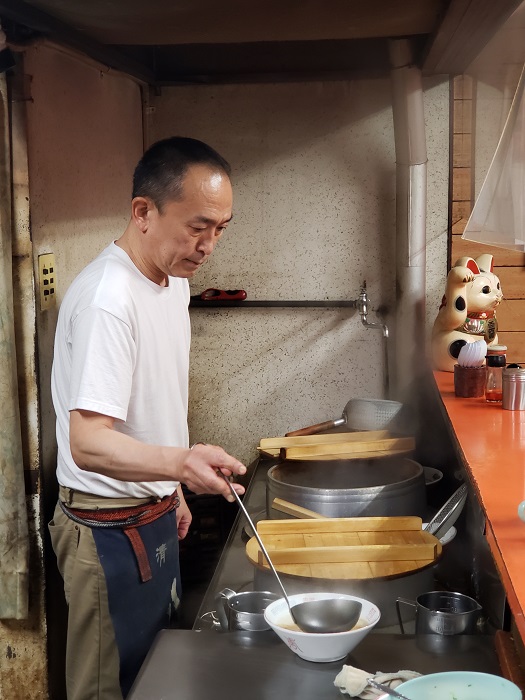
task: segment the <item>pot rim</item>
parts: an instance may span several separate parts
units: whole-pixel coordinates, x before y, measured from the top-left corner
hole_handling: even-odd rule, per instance
[[[338,489],[334,488],[328,489],[320,487],[302,486],[273,478],[273,472],[281,466],[288,464],[308,464],[308,460],[282,460],[270,468],[267,473],[267,479],[271,480],[275,483],[301,490],[307,493],[326,494],[326,495],[335,493],[339,494],[350,493],[355,494],[366,493],[368,494],[385,490],[386,487],[393,487],[392,490],[396,487],[402,487],[412,482],[416,482],[422,478],[425,479],[423,466],[418,462],[412,459],[406,458],[402,458],[404,462],[409,462],[416,465],[418,469],[417,473],[408,478],[400,480],[391,484],[365,487],[345,488]]]

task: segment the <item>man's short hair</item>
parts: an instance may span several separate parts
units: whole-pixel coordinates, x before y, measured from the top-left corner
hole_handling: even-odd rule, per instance
[[[154,143],[144,154],[136,167],[133,177],[133,185],[132,198],[140,196],[150,198],[161,214],[165,204],[171,200],[177,200],[182,197],[183,189],[183,181],[189,167],[199,164],[208,165],[210,169],[223,172],[230,178],[231,166],[222,156],[204,142],[189,137],[172,137]]]

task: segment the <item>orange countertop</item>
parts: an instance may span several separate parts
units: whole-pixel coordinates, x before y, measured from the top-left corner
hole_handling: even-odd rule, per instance
[[[482,399],[457,398],[454,393],[453,373],[436,371],[434,376],[445,407],[464,457],[465,466],[470,475],[487,518],[486,536],[507,594],[510,607],[523,641],[525,640],[525,523],[518,518],[517,511],[518,504],[525,499],[525,411],[510,411],[502,409],[501,404],[491,404]]]

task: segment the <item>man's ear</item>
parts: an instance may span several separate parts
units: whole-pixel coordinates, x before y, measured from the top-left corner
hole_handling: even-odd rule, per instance
[[[151,211],[155,208],[153,202],[147,197],[138,196],[132,200],[131,207],[132,218],[135,224],[143,234],[147,231],[149,224],[149,216]]]

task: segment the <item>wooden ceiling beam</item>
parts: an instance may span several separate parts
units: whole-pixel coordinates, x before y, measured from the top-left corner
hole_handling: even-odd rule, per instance
[[[11,20],[55,41],[84,53],[103,64],[124,72],[147,83],[192,82],[223,82],[229,75],[232,80],[243,80],[260,75],[259,79],[269,80],[274,74],[305,75],[309,69],[313,74],[354,75],[376,75],[386,73],[387,67],[382,52],[376,56],[366,49],[385,39],[363,39],[324,41],[254,42],[234,44],[217,67],[217,53],[210,65],[202,66],[190,48],[154,46],[149,47],[156,55],[152,62],[152,54],[138,48],[102,44],[78,27],[73,27],[22,0],[0,0],[0,19]],[[495,33],[519,6],[523,0],[449,0],[436,30],[420,55],[418,63],[426,74],[462,74]],[[329,45],[346,47],[343,52],[333,52]],[[363,49],[356,60],[354,54],[357,48]],[[236,52],[243,61],[231,60]],[[301,52],[303,43],[308,45],[309,51]],[[280,55],[283,47],[287,50]]]
[[[228,44],[210,44],[167,46],[154,47],[150,63],[156,66],[157,83],[161,85],[184,83],[266,82],[302,80],[376,78],[390,76],[390,66],[387,39],[367,39],[362,40],[267,42]],[[136,58],[141,59],[145,47],[121,47],[123,51],[137,51]]]
[[[423,60],[422,67],[425,74],[460,74],[464,72],[496,32],[521,4],[523,0],[451,0],[439,25],[429,41]]]
[[[425,52],[422,67],[425,74],[432,74],[445,73],[453,75],[458,75],[465,72],[468,67],[487,43],[518,7],[522,4],[522,0],[451,0],[449,5],[437,30],[432,36]]]
[[[136,78],[144,83],[153,83],[155,79],[154,73],[145,65],[139,63],[113,47],[104,45],[46,13],[21,0],[0,0],[0,19],[7,19],[24,26],[51,40],[85,54],[103,65],[116,69]]]

